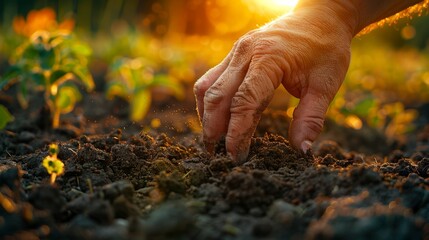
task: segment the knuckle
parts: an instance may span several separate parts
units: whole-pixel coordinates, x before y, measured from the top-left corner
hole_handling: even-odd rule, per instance
[[[232,97],[231,108],[231,112],[240,113],[238,112],[244,113],[242,112],[253,111],[256,109],[256,95],[252,89],[247,88],[247,90],[237,92],[233,98]]]
[[[305,121],[309,130],[313,131],[315,134],[319,134],[322,131],[324,123],[324,118],[322,117],[310,117],[312,118],[307,118]]]
[[[235,50],[236,54],[243,54],[247,52],[253,45],[255,41],[254,37],[250,35],[245,35],[238,40],[235,45]]]
[[[215,106],[220,104],[224,101],[225,97],[225,95],[218,87],[214,86],[211,86],[206,92],[205,90],[204,99],[204,105],[208,108],[211,106]]]
[[[203,97],[208,88],[208,86],[204,86],[206,85],[201,82],[202,81],[198,81],[194,84],[193,88],[194,94],[198,97]]]
[[[257,54],[263,54],[267,53],[271,48],[272,50],[275,45],[276,47],[276,41],[272,39],[265,38],[263,39],[259,39],[255,42],[254,47],[254,53]]]

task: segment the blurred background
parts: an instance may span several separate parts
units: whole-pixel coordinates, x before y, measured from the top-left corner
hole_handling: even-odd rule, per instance
[[[282,14],[291,10],[297,1],[265,0],[143,0],[15,0],[13,1],[0,1],[0,76],[8,66],[8,60],[22,41],[22,28],[31,25],[31,20],[37,29],[37,19],[43,19],[43,12],[30,20],[29,13],[48,7],[53,10],[57,24],[71,25],[75,34],[92,49],[90,67],[96,81],[97,91],[103,91],[105,75],[109,65],[118,57],[143,57],[151,62],[160,71],[166,72],[176,78],[190,91],[193,82],[207,70],[222,60],[237,39],[243,34],[264,24]],[[397,24],[377,29],[354,40],[351,65],[344,84],[329,110],[329,116],[337,122],[352,128],[359,129],[365,125],[376,127],[390,136],[397,136],[414,130],[416,118],[425,114],[425,105],[429,100],[429,27],[429,17],[426,10],[420,16],[399,20]],[[279,90],[271,106],[290,115],[297,102],[282,90]],[[27,22],[23,25],[18,23],[23,19]]]

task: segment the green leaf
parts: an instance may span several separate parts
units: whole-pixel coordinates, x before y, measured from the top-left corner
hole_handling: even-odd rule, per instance
[[[72,47],[72,51],[78,56],[90,56],[92,52],[90,47],[84,44],[78,43],[74,43]]]
[[[43,50],[39,51],[40,65],[41,68],[45,70],[51,70],[56,62],[56,55],[54,49],[51,49],[47,50]]]
[[[375,99],[373,98],[366,98],[356,104],[353,109],[354,114],[355,114],[361,117],[367,117],[370,111],[375,105]]]
[[[66,85],[68,86],[63,86],[60,88],[58,93],[55,99],[55,105],[58,110],[63,114],[71,112],[74,108],[75,105],[81,98],[82,97],[78,89],[73,85]]]
[[[166,88],[170,90],[176,98],[181,99],[185,98],[184,97],[184,91],[182,85],[176,82],[176,79],[164,74],[160,74],[155,76],[151,84],[151,87],[158,86]]]
[[[54,84],[65,75],[67,74],[67,71],[65,71],[61,69],[59,70],[54,71],[51,73],[50,80],[50,84]]]
[[[5,106],[1,105],[0,106],[0,129],[2,129],[6,126],[8,122],[13,121],[14,118],[13,117]]]
[[[22,69],[20,67],[16,66],[11,66],[5,75],[1,78],[0,83],[0,90],[6,87],[10,84],[13,84],[18,78],[22,73]]]
[[[112,99],[116,96],[120,97],[128,101],[129,101],[130,96],[127,88],[126,85],[121,82],[112,82],[108,84],[106,92],[106,96],[108,99]]]
[[[34,45],[30,44],[23,50],[22,56],[17,56],[18,63],[19,62],[23,62],[21,61],[29,62],[30,65],[32,61],[34,65],[39,56],[39,52],[35,47]]]
[[[150,107],[151,103],[151,95],[150,91],[144,90],[143,91],[137,92],[135,96],[133,98],[131,104],[131,109],[130,116],[131,120],[135,121],[139,121],[143,119],[146,115]]]
[[[362,118],[366,118],[369,114],[371,109],[375,107],[376,105],[376,103],[375,98],[369,97],[365,97],[367,98],[362,99],[350,107],[344,107],[340,109],[341,113],[346,114],[344,115],[349,115],[353,114],[358,116]]]
[[[18,101],[22,108],[26,109],[28,106],[28,91],[26,81],[24,81],[19,83],[19,90],[17,96]]]
[[[91,74],[87,68],[83,66],[75,66],[75,67],[72,72],[76,75],[79,80],[83,83],[87,90],[87,91],[91,91],[94,87],[95,85]]]
[[[117,60],[116,58],[110,66],[109,69],[110,72],[119,72],[119,71],[124,65],[126,60],[124,59],[126,58],[117,58]]]
[[[33,72],[35,73],[31,73],[31,79],[33,80],[35,84],[39,86],[46,87],[46,83],[45,76],[41,73],[37,73]]]

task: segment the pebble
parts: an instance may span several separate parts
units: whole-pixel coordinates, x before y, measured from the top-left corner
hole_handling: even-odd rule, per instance
[[[31,142],[31,141],[35,139],[35,137],[36,137],[34,133],[26,131],[22,131],[24,132],[20,132],[17,137],[18,142],[25,143]]]
[[[23,155],[28,154],[34,152],[34,148],[30,145],[23,143],[19,143],[21,144],[16,145],[15,149],[15,153],[18,155]]]
[[[288,222],[300,214],[301,210],[300,208],[296,206],[284,201],[285,200],[276,200],[271,206],[269,210],[268,211],[267,215],[270,219],[274,219],[278,220],[282,222]]]

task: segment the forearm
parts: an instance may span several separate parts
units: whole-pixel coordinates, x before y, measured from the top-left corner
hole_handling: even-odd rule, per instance
[[[327,7],[338,13],[343,22],[349,25],[354,36],[357,34],[363,29],[372,24],[378,22],[391,16],[395,15],[394,19],[400,18],[419,11],[428,6],[429,0],[300,0],[296,8],[296,12],[303,8],[322,6]],[[417,5],[411,8],[412,5]],[[408,8],[407,11],[402,11]],[[397,14],[400,12],[404,14]]]
[[[354,4],[358,10],[358,18],[359,25],[357,26],[355,34],[359,33],[363,29],[372,24],[396,14],[410,7],[419,3],[423,3],[423,0],[353,0]],[[398,18],[414,13],[414,11],[410,11],[409,13],[404,13],[403,16],[398,16]]]

